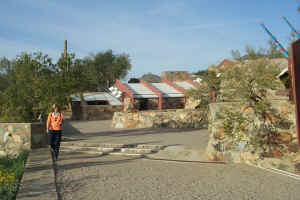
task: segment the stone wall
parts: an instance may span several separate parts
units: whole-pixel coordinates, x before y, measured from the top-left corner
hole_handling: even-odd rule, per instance
[[[274,112],[279,113],[283,116],[283,120],[278,121],[277,133],[272,139],[272,145],[276,145],[275,147],[269,148],[271,146],[266,143],[260,146],[255,146],[253,140],[249,139],[254,135],[248,131],[245,135],[241,129],[239,133],[245,137],[238,137],[239,135],[233,135],[229,133],[226,133],[224,126],[224,111],[242,111],[243,117],[247,117],[248,119],[257,120],[253,112],[250,108],[243,107],[239,102],[219,103],[213,103],[209,105],[209,131],[210,137],[207,149],[208,160],[221,160],[234,163],[243,163],[255,165],[268,168],[275,168],[292,172],[299,171],[300,167],[300,156],[297,137],[296,133],[295,120],[294,105],[286,100],[272,100],[271,103],[273,109],[274,107]],[[277,118],[271,116],[268,120],[276,123]],[[264,150],[267,148],[272,150],[267,155]]]
[[[191,98],[192,97],[188,97],[187,99],[186,97],[186,101],[184,107],[186,109],[195,109],[200,105],[201,101],[202,100]]]
[[[123,106],[102,105],[85,105],[81,106],[80,104],[74,104],[72,107],[72,119],[75,120],[111,120],[113,116],[113,113],[117,111],[123,111]]]
[[[28,151],[33,148],[36,148],[46,146],[48,143],[47,137],[45,133],[45,128],[44,124],[38,123],[0,123],[0,157],[8,155],[9,157],[13,157],[18,155],[21,151]]]
[[[5,156],[7,155],[11,157],[17,156],[20,152],[24,151],[28,151],[30,150],[31,130],[30,123],[0,123],[0,145],[1,143],[0,150],[0,156]]]
[[[33,149],[47,146],[48,144],[48,138],[45,133],[46,129],[46,124],[44,123],[31,123],[31,149]]]
[[[133,109],[131,105],[131,101],[130,97],[126,96],[125,95],[123,105],[123,109],[124,111],[128,111],[134,109],[134,107]],[[137,102],[133,103],[136,104],[136,103]]]
[[[148,111],[126,112],[115,112],[114,115],[112,125],[115,128],[149,128],[153,127],[156,128],[160,127],[175,128],[199,128],[207,126],[202,118],[202,113],[197,110],[191,110],[179,109],[177,110],[161,110],[163,111],[155,110]]]

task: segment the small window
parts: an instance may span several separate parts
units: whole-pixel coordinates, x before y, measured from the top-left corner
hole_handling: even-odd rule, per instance
[[[96,101],[87,101],[87,104],[90,105],[109,105],[109,102],[104,100],[98,100]]]

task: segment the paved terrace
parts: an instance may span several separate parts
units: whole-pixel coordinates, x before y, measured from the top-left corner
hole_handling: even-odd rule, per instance
[[[169,146],[164,150],[152,156],[165,157],[165,160],[159,160],[144,158],[124,157],[108,155],[104,156],[62,152],[57,165],[56,188],[58,192],[57,199],[93,199],[110,200],[175,199],[181,200],[186,199],[223,199],[264,199],[268,200],[285,199],[299,199],[300,193],[300,181],[287,177],[245,165],[238,165],[203,163],[196,161],[206,158],[202,157],[208,141],[208,130],[141,129],[110,129],[110,121],[97,121],[81,122],[68,122],[64,128],[65,135],[65,141],[96,143],[135,144],[161,144]],[[47,191],[47,180],[44,184],[43,173],[47,174],[45,167],[35,167],[29,176],[25,174],[24,178],[29,180],[33,178],[37,184],[40,178],[41,185],[46,184],[44,189],[40,191]],[[40,199],[53,199],[40,193],[34,193],[36,200],[40,194]],[[38,158],[39,153],[33,153],[32,158]],[[184,157],[189,159],[196,162],[185,162]],[[183,161],[171,161],[167,158],[175,159]],[[31,195],[25,191],[22,196]]]

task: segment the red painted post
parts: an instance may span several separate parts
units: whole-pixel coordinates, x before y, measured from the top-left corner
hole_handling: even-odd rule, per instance
[[[291,101],[295,100],[293,98],[293,80],[292,80],[293,78],[291,69],[292,65],[292,58],[291,55],[288,59],[288,70],[289,84],[290,88],[288,88],[289,96],[289,100]]]
[[[184,88],[180,87],[173,82],[170,81],[164,78],[162,78],[162,82],[166,83],[167,84],[175,89],[179,92],[183,94],[186,94],[187,92]]]
[[[133,109],[134,106],[134,95],[132,91],[124,84],[119,80],[116,80],[115,85],[115,87],[119,89],[121,91],[128,95],[130,98],[130,102]]]
[[[300,120],[300,103],[299,105],[300,101],[300,39],[299,39],[294,42],[293,42],[291,46],[292,52],[291,59],[292,57],[292,71],[291,69],[292,75],[293,91],[294,103],[295,107],[296,125],[296,129],[298,137],[298,144],[300,148]]]
[[[156,88],[146,81],[142,79],[140,79],[140,83],[142,84],[153,92],[157,95],[159,99],[158,100],[158,109],[161,110],[163,109],[163,95],[161,91],[160,91]]]

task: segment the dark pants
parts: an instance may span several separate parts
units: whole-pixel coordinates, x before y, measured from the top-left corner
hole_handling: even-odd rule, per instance
[[[50,130],[48,134],[49,144],[50,145],[52,154],[56,160],[58,158],[60,145],[61,139],[61,131],[58,131]]]

